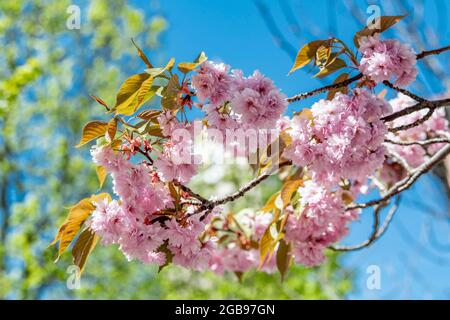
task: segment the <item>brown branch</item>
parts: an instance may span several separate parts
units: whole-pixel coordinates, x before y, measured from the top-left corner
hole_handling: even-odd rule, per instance
[[[344,87],[362,78],[363,76],[361,73],[357,75],[344,81],[318,88],[309,92],[299,94],[286,99],[286,101],[290,103],[305,99],[320,93]]]
[[[407,130],[417,126],[425,122],[430,119],[433,114],[435,110],[435,108],[429,108],[428,112],[422,117],[411,123],[406,125],[402,125],[397,127],[387,129],[389,130],[387,131],[394,132],[395,132]]]
[[[281,163],[280,163],[276,169],[268,170],[266,173],[262,174],[249,182],[234,193],[225,197],[214,200],[208,200],[202,197],[201,203],[197,204],[198,208],[194,212],[189,215],[191,216],[200,213],[204,211],[211,211],[215,206],[222,205],[226,203],[234,201],[244,196],[248,192],[265,180],[273,174],[283,167],[293,164],[291,161],[286,161]]]
[[[354,251],[362,249],[370,246],[385,233],[392,219],[397,211],[398,207],[399,207],[400,197],[398,197],[395,205],[391,207],[387,215],[384,220],[382,227],[379,226],[380,222],[380,215],[381,209],[385,207],[388,203],[378,204],[374,210],[374,222],[372,232],[368,239],[359,244],[350,246],[339,245],[328,247],[332,250],[337,251]]]
[[[381,198],[364,203],[355,204],[353,205],[347,206],[346,210],[350,210],[359,208],[363,209],[368,207],[377,205],[381,203],[385,202],[394,196],[411,187],[418,178],[429,171],[437,164],[443,160],[446,156],[450,154],[450,143],[442,148],[423,164],[411,171],[411,173],[406,177],[392,186],[387,193],[383,196]]]
[[[446,138],[431,138],[431,139],[415,141],[397,141],[389,139],[385,139],[385,142],[388,143],[403,146],[418,145],[422,146],[426,146],[431,144],[444,143],[450,143],[450,139]]]
[[[313,90],[309,92],[298,94],[285,100],[290,103],[302,100],[320,93],[344,87],[364,77],[361,73],[353,77],[338,83],[329,85]],[[428,51],[424,51],[416,55],[416,58],[419,60],[431,55],[436,55],[444,52],[450,50],[450,45],[445,47]],[[423,103],[428,101],[404,89],[399,88],[395,86],[388,82],[386,83],[382,82],[386,85],[413,98],[415,100],[419,101]]]
[[[382,82],[384,83],[383,84],[388,87],[409,97],[417,101],[418,102],[427,102],[427,100],[407,90],[396,86],[390,82],[386,80]]]
[[[420,53],[416,55],[417,59],[419,60],[425,57],[432,55],[437,55],[450,50],[450,46],[446,46],[441,48],[427,51],[423,51]]]
[[[191,197],[195,198],[201,202],[201,203],[205,203],[209,201],[208,200],[188,187],[176,181],[174,181],[174,184],[179,187],[185,192],[188,193]]]
[[[425,109],[436,108],[440,107],[449,106],[450,104],[450,99],[446,98],[448,99],[445,99],[430,101],[427,100],[423,102],[420,102],[412,106],[408,107],[384,117],[380,119],[385,122],[390,122],[396,119],[409,114]]]
[[[228,196],[212,201],[213,206],[220,205],[225,204],[225,203],[234,201],[239,198],[243,196],[249,191],[265,180],[275,172],[284,167],[292,164],[292,162],[290,161],[286,161],[279,164],[277,169],[274,169],[267,172],[259,176],[241,188],[236,192]]]

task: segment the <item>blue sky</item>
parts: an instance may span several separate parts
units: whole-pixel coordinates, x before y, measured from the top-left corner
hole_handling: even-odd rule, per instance
[[[357,276],[355,293],[350,294],[349,298],[397,299],[401,298],[424,299],[436,298],[441,299],[450,298],[450,232],[449,218],[438,218],[448,213],[449,204],[439,180],[430,175],[423,178],[403,196],[401,207],[384,237],[368,249],[346,254],[343,258],[344,263],[355,270]],[[247,73],[257,69],[274,80],[277,85],[288,95],[304,92],[322,85],[303,70],[287,76],[292,63],[291,57],[276,45],[254,2],[250,0],[213,1],[209,0],[167,0],[160,3],[160,11],[168,19],[170,26],[164,40],[163,51],[166,56],[175,57],[179,61],[190,61],[201,51],[205,51],[211,60],[222,61]],[[274,18],[279,28],[296,50],[316,36],[327,37],[332,32],[351,46],[353,34],[362,28],[357,22],[343,3],[325,0],[307,1],[285,0],[300,26],[299,39],[290,30],[292,23],[288,23],[279,0],[266,1],[268,11]],[[444,1],[425,1],[423,10],[411,1],[406,1],[409,14],[406,24],[413,19],[426,22],[432,30],[439,30],[440,43],[449,43],[450,33],[445,18],[450,12]],[[371,213],[364,212],[359,222],[354,223],[350,234],[343,243],[356,243],[366,238],[371,229]],[[379,266],[381,273],[381,290],[369,290],[366,285],[367,275],[366,270],[371,265]],[[405,13],[402,8],[393,6],[389,1],[371,1],[380,5],[382,15],[395,15]],[[443,89],[438,81],[431,79],[428,87],[413,87],[415,91],[428,95],[438,93]],[[311,99],[290,106],[290,112],[311,105],[315,100]],[[358,12],[367,18],[365,1],[356,1]],[[146,1],[135,1],[136,6],[143,7]],[[422,19],[422,13],[426,14],[426,19]]]

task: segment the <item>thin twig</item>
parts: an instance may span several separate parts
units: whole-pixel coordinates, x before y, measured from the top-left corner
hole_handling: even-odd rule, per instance
[[[407,90],[396,86],[390,82],[386,80],[387,81],[383,81],[383,84],[388,87],[409,97],[413,99],[418,102],[426,102],[427,100]]]
[[[411,187],[418,178],[432,169],[435,165],[443,160],[446,156],[450,154],[450,143],[442,148],[423,164],[416,168],[406,177],[400,181],[394,184],[385,195],[378,199],[374,200],[364,203],[355,204],[347,206],[346,210],[351,210],[359,208],[365,208],[377,205],[386,201],[394,196]]]
[[[370,246],[385,233],[400,204],[400,197],[397,197],[397,201],[390,209],[387,215],[384,220],[383,224],[380,228],[379,225],[380,220],[379,217],[381,209],[387,205],[385,204],[378,204],[374,210],[374,223],[373,227],[372,232],[368,239],[359,244],[350,246],[339,245],[335,246],[331,246],[330,249],[336,251],[354,251],[362,249]]]
[[[397,141],[385,138],[385,142],[388,143],[403,146],[408,146],[415,145],[426,146],[431,144],[444,143],[450,143],[450,139],[446,138],[433,138],[425,140],[413,141]]]

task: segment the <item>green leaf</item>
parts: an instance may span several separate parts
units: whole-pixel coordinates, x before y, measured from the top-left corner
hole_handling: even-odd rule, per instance
[[[105,134],[107,127],[108,126],[106,122],[98,121],[91,121],[85,125],[82,132],[82,136],[80,142],[75,146],[78,148],[91,141]]]
[[[208,59],[205,53],[203,52],[201,52],[195,60],[194,62],[182,62],[178,64],[178,69],[183,73],[187,73],[193,70],[199,66],[203,63]]]
[[[290,74],[296,70],[304,67],[308,64],[315,58],[317,50],[322,46],[327,44],[330,41],[326,40],[316,40],[309,43],[302,47],[298,53],[293,66],[289,72],[288,74]]]
[[[361,37],[368,36],[372,36],[377,33],[381,33],[383,32],[403,19],[406,16],[381,16],[379,22],[380,28],[370,28],[366,27],[360,31],[355,34],[354,39],[354,43],[357,48],[359,48],[359,40]]]
[[[85,229],[80,235],[77,240],[72,249],[73,263],[80,268],[80,274],[82,273],[85,267],[88,258],[98,242],[99,238],[91,229]]]

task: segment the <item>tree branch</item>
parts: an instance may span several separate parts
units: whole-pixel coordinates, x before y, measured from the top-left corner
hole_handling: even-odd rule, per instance
[[[371,234],[368,239],[359,244],[350,246],[339,245],[328,247],[332,250],[337,251],[354,251],[362,249],[370,246],[385,233],[400,204],[400,197],[397,197],[397,201],[393,207],[391,207],[387,215],[384,220],[383,225],[379,228],[380,220],[380,215],[381,209],[385,207],[388,203],[378,204],[374,210],[374,222]]]
[[[320,93],[335,89],[338,89],[347,86],[352,83],[364,77],[361,73],[353,77],[338,83],[329,85],[313,90],[309,92],[298,94],[285,100],[290,103],[302,100]],[[445,47],[428,51],[424,51],[416,55],[416,58],[419,60],[431,55],[436,55],[444,52],[450,50],[450,45]],[[386,85],[413,98],[415,100],[420,99],[416,101],[419,101],[423,103],[427,101],[426,100],[404,89],[399,88],[395,86],[388,82],[386,83],[382,82]]]
[[[418,167],[411,171],[411,173],[406,177],[392,186],[386,194],[380,198],[375,200],[370,201],[365,203],[361,203],[347,206],[346,210],[350,210],[359,208],[363,209],[368,207],[377,205],[386,201],[396,195],[412,186],[413,183],[421,176],[432,169],[435,165],[442,161],[446,156],[450,154],[450,144],[448,144],[442,148],[436,153],[427,161]]]

